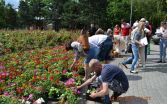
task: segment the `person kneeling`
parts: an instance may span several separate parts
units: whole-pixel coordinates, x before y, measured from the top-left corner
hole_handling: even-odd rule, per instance
[[[124,93],[128,90],[129,86],[129,83],[126,75],[125,74],[118,66],[110,64],[102,64],[96,59],[92,59],[89,63],[89,65],[90,69],[96,73],[93,77],[90,78],[85,82],[81,85],[76,87],[78,88],[76,89],[79,89],[86,86],[90,84],[95,80],[98,79],[101,83],[101,87],[100,91],[91,93],[90,96],[90,97],[94,98],[99,97],[104,97],[104,99],[103,104],[111,104],[111,102],[109,96],[109,89],[113,91],[113,95],[112,96],[114,97],[115,101],[119,95],[120,96],[123,92]]]

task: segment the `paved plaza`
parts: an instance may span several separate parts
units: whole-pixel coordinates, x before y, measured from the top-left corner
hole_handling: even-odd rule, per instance
[[[127,76],[128,77],[130,86],[128,91],[120,97],[119,98],[118,102],[114,102],[111,104],[167,104],[167,67],[167,63],[155,63],[158,61],[159,57],[159,45],[155,45],[151,44],[151,53],[152,54],[148,55],[148,59],[146,64],[146,68],[144,69],[140,69],[139,67],[139,73],[137,74],[131,74],[128,69],[123,69]],[[118,65],[121,62],[129,56],[127,55],[123,58],[116,58],[110,63]],[[86,104],[101,104],[97,102],[87,101]],[[130,68],[130,65],[127,66]],[[112,94],[112,92],[109,93]]]

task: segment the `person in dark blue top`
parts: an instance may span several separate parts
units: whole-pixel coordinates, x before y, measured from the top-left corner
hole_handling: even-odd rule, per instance
[[[94,98],[98,97],[102,97],[103,96],[104,98],[104,102],[102,103],[107,104],[111,104],[110,98],[109,97],[109,93],[108,91],[109,89],[113,91],[113,93],[112,97],[113,97],[115,101],[119,95],[120,96],[123,92],[124,93],[128,90],[129,86],[128,78],[127,77],[123,71],[118,66],[110,64],[100,64],[100,62],[96,59],[92,59],[89,64],[89,66],[91,69],[91,70],[95,72],[95,75],[91,78],[89,79],[81,85],[76,87],[78,88],[76,89],[79,89],[85,86],[90,84],[91,83],[95,80],[97,80],[100,84],[101,82],[101,87],[100,91],[91,93],[90,97]]]

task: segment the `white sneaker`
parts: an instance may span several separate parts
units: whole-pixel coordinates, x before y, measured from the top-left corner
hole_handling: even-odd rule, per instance
[[[132,73],[137,74],[139,72],[135,70],[133,70],[129,72]]]
[[[141,67],[144,69],[147,67],[144,65]]]

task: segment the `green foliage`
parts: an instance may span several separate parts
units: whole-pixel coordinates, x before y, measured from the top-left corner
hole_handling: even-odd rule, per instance
[[[21,25],[20,26],[20,27],[24,27],[25,29],[26,26],[30,26],[31,25],[33,21],[33,17],[32,17],[30,8],[28,2],[24,1],[25,0],[20,0],[19,11],[18,13],[20,21],[19,21]]]
[[[0,12],[1,10],[0,17],[0,29],[5,27],[5,13],[4,15],[5,9],[5,4],[4,0],[0,0]]]
[[[12,29],[14,29],[15,26],[17,26],[17,13],[12,7],[9,3],[6,7],[5,15],[6,27]]]
[[[0,28],[7,28],[11,29],[16,28],[28,28],[31,26],[41,29],[45,28],[46,24],[51,23],[53,23],[55,28],[63,27],[64,28],[70,28],[74,29],[77,28],[81,28],[86,25],[89,25],[90,23],[94,23],[98,25],[103,28],[113,27],[116,24],[120,24],[120,21],[123,17],[128,23],[130,18],[130,13],[131,1],[132,1],[133,7],[132,23],[136,20],[142,18],[140,17],[144,17],[152,23],[155,27],[159,26],[159,22],[167,18],[167,4],[166,0],[21,0],[20,1],[18,12],[10,5],[5,5],[5,4],[4,0],[0,0],[0,12],[1,10],[0,19]],[[51,42],[50,45],[54,45]]]
[[[38,48],[47,47],[51,47],[62,44],[65,42],[63,41],[67,41],[73,38],[76,38],[79,33],[78,34],[78,30],[76,33],[64,30],[62,30],[58,33],[57,33],[53,31],[29,31],[23,30],[25,31],[1,31],[0,36],[1,39],[0,42],[2,45],[2,49],[0,50],[4,52],[2,53],[6,53],[15,52],[29,50]],[[71,35],[72,34],[74,35]]]
[[[20,102],[21,101],[15,100],[9,96],[0,96],[0,100],[1,104],[24,104]]]
[[[107,14],[110,22],[112,25],[113,28],[115,24],[120,24],[121,23],[121,19],[125,19],[127,22],[129,20],[130,10],[130,6],[129,1],[125,0],[113,0],[115,1],[108,0]]]

